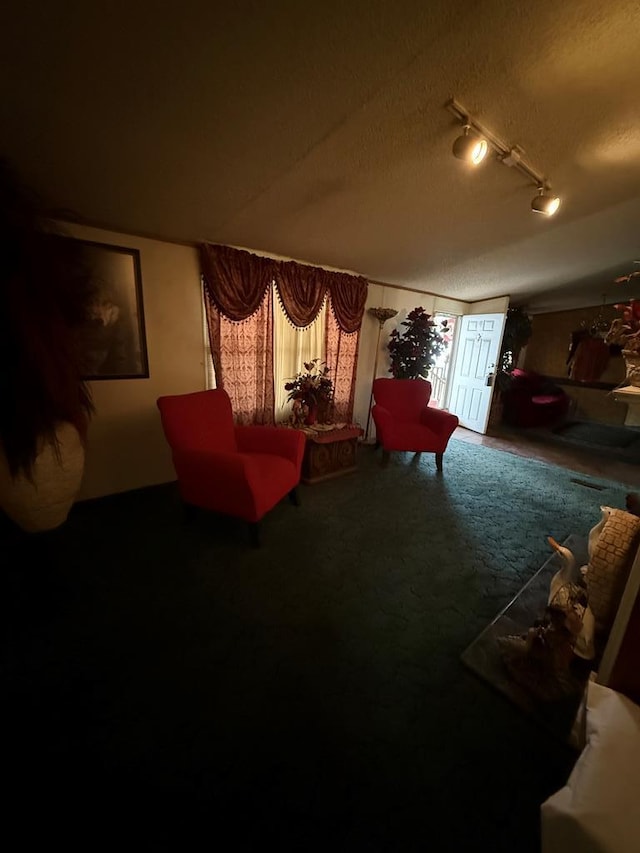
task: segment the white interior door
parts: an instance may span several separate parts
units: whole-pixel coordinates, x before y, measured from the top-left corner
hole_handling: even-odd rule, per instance
[[[449,410],[459,418],[460,425],[483,434],[487,427],[494,383],[488,384],[488,377],[495,373],[506,318],[505,314],[464,315],[460,320],[457,347],[450,383]]]

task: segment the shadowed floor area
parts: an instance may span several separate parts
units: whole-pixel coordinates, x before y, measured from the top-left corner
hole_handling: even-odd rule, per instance
[[[538,851],[538,804],[563,783],[576,757],[463,667],[459,655],[549,556],[545,537],[587,532],[599,516],[599,504],[624,507],[624,486],[453,439],[445,456],[443,477],[436,474],[433,455],[395,454],[385,470],[371,448],[361,449],[358,473],[302,490],[299,509],[284,501],[265,519],[262,549],[251,549],[242,523],[203,514],[187,523],[173,483],[77,505],[65,527],[42,538],[23,539],[5,524],[2,529],[5,560],[3,690],[7,710],[5,775],[12,780],[7,807],[26,835],[39,832],[88,849],[142,832],[146,841],[183,849],[191,832],[224,849],[335,849],[380,851],[445,850]]]
[[[608,454],[625,461],[636,464],[640,462],[640,430],[635,428],[590,422],[575,421],[564,424],[552,431],[555,438],[579,445],[585,446],[595,451]]]

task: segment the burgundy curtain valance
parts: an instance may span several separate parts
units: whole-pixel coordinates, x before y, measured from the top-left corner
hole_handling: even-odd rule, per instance
[[[222,314],[229,319],[236,322],[245,320],[256,312],[262,304],[267,289],[274,279],[275,264],[273,260],[257,256],[249,252],[222,245],[201,244],[200,249],[201,270],[207,294]]]
[[[308,326],[314,320],[321,308],[327,293],[331,295],[331,306],[340,329],[347,333],[353,333],[361,327],[368,287],[367,281],[362,277],[292,262],[276,262],[276,283],[281,302],[288,317],[293,324],[300,327]]]
[[[331,303],[333,312],[341,330],[347,333],[353,333],[360,329],[362,322],[367,295],[368,283],[362,276],[355,276],[344,273],[328,272],[326,274],[331,277],[330,281]]]
[[[308,326],[313,322],[321,309],[326,296],[327,285],[323,275],[324,271],[319,268],[300,264],[294,261],[277,263],[276,282],[279,298],[285,313],[292,324],[300,328]]]
[[[207,293],[220,312],[233,321],[245,320],[261,306],[267,288],[275,280],[280,300],[287,317],[293,325],[302,328],[311,325],[320,310],[328,293],[331,297],[331,306],[338,325],[344,333],[353,333],[361,327],[368,285],[363,277],[328,270],[292,261],[278,261],[226,246],[202,244],[200,248],[201,269]]]

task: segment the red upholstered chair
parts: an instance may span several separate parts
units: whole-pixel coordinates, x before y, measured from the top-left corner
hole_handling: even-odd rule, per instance
[[[293,503],[297,503],[296,488],[300,481],[305,439],[302,431],[262,426],[234,426],[230,397],[223,389],[160,397],[157,401],[165,434],[171,448],[181,496],[188,507],[198,507],[242,518],[251,524],[254,541],[259,541],[258,521],[288,493]]]
[[[373,392],[375,403],[372,413],[376,428],[377,440],[382,446],[387,459],[389,451],[435,452],[437,471],[442,471],[443,456],[450,437],[458,424],[458,418],[450,413],[427,407],[431,394],[431,383],[422,379],[407,380],[379,378],[373,382]]]

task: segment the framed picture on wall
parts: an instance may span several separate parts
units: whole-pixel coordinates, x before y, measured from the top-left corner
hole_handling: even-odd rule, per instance
[[[79,330],[79,344],[83,367],[83,378],[89,380],[149,378],[149,371],[145,332],[140,256],[139,250],[81,240],[74,240],[77,258],[83,269],[91,294],[86,317]]]

